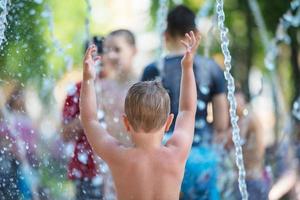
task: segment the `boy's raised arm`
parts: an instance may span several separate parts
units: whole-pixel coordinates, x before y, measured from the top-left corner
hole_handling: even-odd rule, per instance
[[[179,110],[177,118],[173,135],[169,141],[168,141],[167,145],[172,145],[179,148],[178,150],[183,153],[181,154],[185,158],[189,152],[193,140],[194,132],[195,116],[196,110],[197,94],[195,78],[193,69],[193,65],[194,55],[196,54],[200,41],[200,35],[195,36],[193,31],[189,32],[191,33],[186,33],[185,37],[185,41],[181,41],[184,46],[186,47],[186,51],[184,56],[181,62],[182,68],[181,86],[180,93],[179,106]]]
[[[120,151],[121,147],[118,141],[110,135],[107,132],[100,124],[97,117],[97,110],[96,95],[95,90],[94,83],[96,76],[95,68],[94,68],[96,60],[100,59],[100,56],[93,59],[92,54],[96,52],[96,47],[97,46],[93,45],[87,49],[86,54],[84,58],[83,65],[83,79],[81,87],[80,104],[80,115],[82,124],[86,135],[89,142],[96,153],[103,159],[107,162],[111,162],[120,159]]]

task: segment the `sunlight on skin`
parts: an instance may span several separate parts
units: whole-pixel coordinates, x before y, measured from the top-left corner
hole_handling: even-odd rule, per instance
[[[269,193],[269,200],[278,200],[290,191],[296,183],[297,179],[297,175],[295,171],[294,170],[290,170],[287,172],[274,184]]]

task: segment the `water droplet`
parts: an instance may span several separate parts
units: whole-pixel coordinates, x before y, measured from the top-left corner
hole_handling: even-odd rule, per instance
[[[88,155],[85,153],[79,153],[78,155],[78,159],[81,163],[86,164],[87,164],[88,159]]]
[[[200,89],[201,93],[205,95],[207,95],[208,94],[210,90],[209,91],[209,87],[205,86],[201,86]]]
[[[206,105],[204,101],[198,100],[197,105],[200,110],[204,110],[206,107]]]
[[[113,120],[116,124],[117,123],[119,122],[119,118],[118,117],[114,117]]]
[[[105,114],[103,110],[98,110],[97,113],[97,117],[99,121],[103,120],[105,116]]]

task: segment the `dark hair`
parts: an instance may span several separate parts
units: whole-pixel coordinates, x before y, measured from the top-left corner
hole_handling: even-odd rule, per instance
[[[86,40],[84,52],[86,51],[88,47],[92,44],[95,44],[97,47],[97,52],[98,54],[102,54],[103,52],[103,42],[104,38],[100,36],[93,36],[92,39],[93,40],[87,41]]]
[[[106,37],[113,36],[123,36],[128,43],[129,44],[133,46],[137,45],[136,44],[135,38],[134,34],[130,31],[126,29],[120,29],[113,31]]]
[[[167,20],[167,27],[166,31],[172,36],[174,37],[179,36],[184,36],[187,32],[196,30],[195,17],[195,15],[192,10],[191,10],[187,7],[183,5],[179,5],[174,8],[168,13]]]

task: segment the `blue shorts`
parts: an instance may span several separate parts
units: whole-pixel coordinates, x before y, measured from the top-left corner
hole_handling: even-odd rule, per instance
[[[185,170],[184,177],[181,189],[181,200],[219,200],[220,196],[219,191],[217,187],[217,179],[218,157],[217,155],[210,146],[201,145],[199,146],[193,146],[186,164]]]

